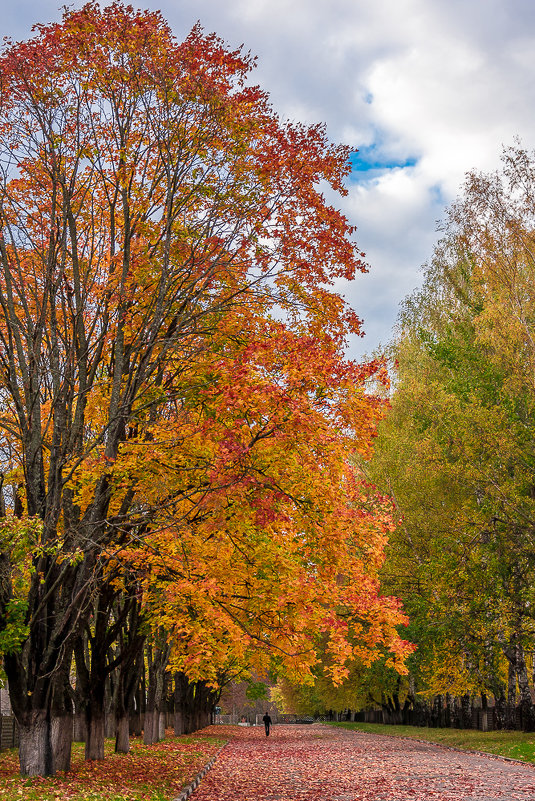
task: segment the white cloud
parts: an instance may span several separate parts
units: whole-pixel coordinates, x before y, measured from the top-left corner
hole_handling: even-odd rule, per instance
[[[252,79],[270,92],[273,104],[282,116],[310,123],[325,120],[331,138],[359,147],[374,145],[374,155],[391,163],[416,159],[416,165],[357,175],[359,183],[351,183],[349,197],[339,202],[357,226],[359,246],[366,250],[373,269],[345,291],[365,323],[369,336],[355,347],[355,353],[372,349],[378,340],[387,341],[400,299],[418,283],[418,266],[431,255],[436,220],[460,189],[465,172],[473,168],[490,169],[497,167],[502,144],[509,144],[518,133],[529,148],[535,146],[535,3],[531,0],[374,0],[187,0],[132,0],[133,4],[160,10],[180,39],[198,18],[208,31],[215,31],[234,48],[241,43],[258,56],[258,68]],[[57,0],[22,0],[15,7],[3,0],[3,26],[6,34],[19,38],[27,37],[31,22],[58,19]]]

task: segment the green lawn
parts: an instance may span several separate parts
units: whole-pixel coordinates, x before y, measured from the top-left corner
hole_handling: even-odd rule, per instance
[[[467,730],[402,726],[361,723],[344,723],[329,724],[357,731],[413,738],[441,744],[461,749],[482,751],[528,762],[535,763],[535,733],[528,733],[512,731],[500,731],[482,732],[475,730]]]
[[[197,733],[193,735],[180,737],[169,737],[160,743],[146,747],[139,738],[133,740],[130,755],[118,755],[113,753],[114,741],[106,741],[104,762],[85,762],[83,758],[84,745],[76,742],[73,746],[72,771],[49,778],[22,779],[19,774],[18,755],[16,750],[0,752],[0,801],[96,801],[168,801],[179,794],[182,788],[190,783],[228,739],[222,731],[219,737],[212,728],[209,733]]]

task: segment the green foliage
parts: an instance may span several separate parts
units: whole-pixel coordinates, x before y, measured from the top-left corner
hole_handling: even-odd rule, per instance
[[[14,598],[7,602],[5,613],[5,627],[0,632],[0,653],[11,653],[20,649],[21,645],[28,635],[29,628],[26,622],[26,615],[28,607],[27,600]]]
[[[28,603],[27,597],[30,580],[35,571],[35,561],[37,556],[45,552],[46,548],[41,544],[42,523],[38,518],[19,518],[9,515],[0,519],[0,552],[5,568],[0,574],[2,585],[2,596],[6,599],[0,607],[0,655],[19,651],[29,632],[27,619]]]
[[[346,679],[339,686],[334,686],[326,677],[322,669],[316,669],[314,685],[305,685],[295,684],[279,679],[274,700],[287,712],[306,715],[322,715],[329,711],[342,712],[347,709],[358,710],[374,705],[383,705],[392,709],[402,706],[410,692],[410,681],[408,676],[401,675],[392,667],[387,664],[387,658],[383,657],[368,665],[358,662],[353,665]],[[411,656],[409,662],[411,663],[415,656]]]
[[[246,691],[246,695],[247,699],[254,702],[258,700],[263,700],[268,698],[268,690],[266,684],[262,682],[256,682],[250,678]]]
[[[395,371],[390,414],[380,427],[374,458],[368,468],[371,479],[393,496],[402,520],[391,539],[383,574],[386,589],[401,597],[411,619],[410,636],[419,646],[411,661],[417,692],[500,692],[506,672],[505,656],[511,657],[512,641],[532,650],[535,631],[535,389],[535,303],[531,295],[535,268],[532,252],[535,224],[533,156],[517,148],[505,152],[503,172],[490,176],[470,175],[464,197],[451,209],[444,239],[438,244],[432,262],[425,267],[423,287],[405,301],[401,315],[402,335],[392,347]]]

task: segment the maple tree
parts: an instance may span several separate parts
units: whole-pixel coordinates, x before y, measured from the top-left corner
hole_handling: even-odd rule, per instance
[[[127,635],[123,624],[136,594],[145,592],[146,609],[161,612],[175,647],[175,665],[196,680],[215,678],[213,665],[280,647],[287,670],[297,672],[315,662],[310,633],[318,625],[328,638],[334,679],[344,674],[345,662],[360,651],[374,655],[380,643],[400,668],[407,649],[394,627],[404,620],[396,600],[380,598],[376,575],[391,521],[385,507],[350,469],[347,457],[355,448],[367,453],[382,407],[364,388],[378,364],[356,365],[343,360],[345,337],[359,331],[360,321],[331,287],[336,277],[351,278],[364,267],[347,220],[320,194],[321,181],[342,194],[350,149],[329,143],[323,127],[279,122],[262,90],[246,83],[254,59],[196,28],[179,44],[159,13],[141,12],[115,2],[103,9],[91,1],[78,11],[66,11],[60,23],[40,26],[29,41],[6,45],[0,59],[0,143],[2,179],[0,194],[0,428],[5,459],[5,530],[16,534],[21,519],[33,534],[27,542],[24,588],[15,588],[13,550],[2,548],[5,565],[0,592],[0,628],[5,631],[17,615],[21,623],[3,657],[19,731],[22,774],[51,773],[70,765],[70,668],[74,653],[91,730],[87,756],[101,757],[101,696],[88,702],[87,693],[127,656],[128,648],[110,659],[109,644]],[[120,569],[138,571],[143,590],[128,590]]]
[[[185,519],[178,504],[153,516],[152,524],[161,523],[144,547],[128,548],[119,558],[146,571],[146,594],[156,626],[170,630],[173,644],[169,666],[196,681],[209,681],[215,689],[232,674],[264,673],[268,668],[301,682],[315,680],[320,652],[328,652],[323,670],[338,683],[347,673],[349,663],[358,657],[369,662],[387,650],[398,670],[410,648],[397,634],[396,625],[405,621],[396,600],[378,595],[377,571],[391,522],[389,503],[376,495],[350,468],[348,457],[356,447],[368,452],[369,401],[354,381],[355,372],[339,375],[339,361],[329,362],[324,351],[311,352],[309,343],[286,336],[242,353],[231,374],[225,361],[219,365],[219,378],[212,368],[212,383],[204,398],[208,423],[202,437],[205,454],[214,449],[222,496],[202,492],[202,499],[187,498],[188,505],[194,502],[198,517],[192,527],[179,526],[174,518]],[[171,481],[184,481],[174,459],[175,471]],[[160,454],[158,466],[169,462]]]

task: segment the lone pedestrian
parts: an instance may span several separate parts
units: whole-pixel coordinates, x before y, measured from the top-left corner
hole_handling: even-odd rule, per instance
[[[270,728],[272,724],[272,720],[269,714],[269,713],[266,712],[263,717],[263,721],[265,726],[265,732],[266,736],[269,736],[270,732]]]

